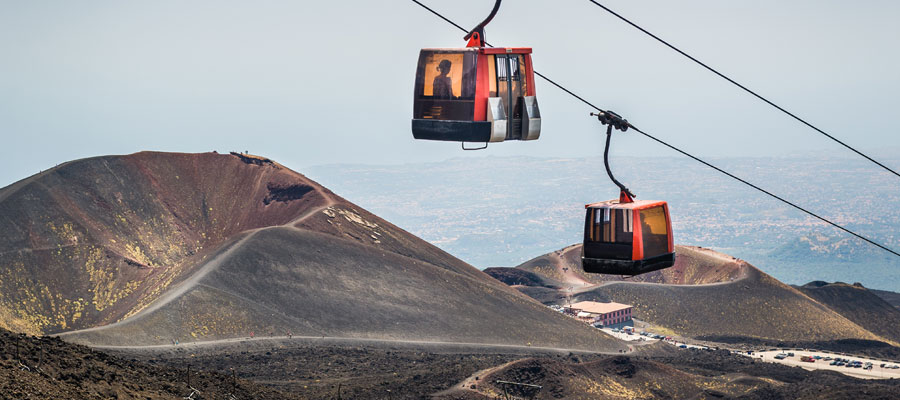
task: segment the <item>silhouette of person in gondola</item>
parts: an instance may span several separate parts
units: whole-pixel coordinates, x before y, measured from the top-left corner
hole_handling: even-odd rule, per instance
[[[433,97],[440,99],[453,99],[452,84],[451,79],[447,76],[450,72],[452,63],[448,60],[442,60],[439,64],[437,68],[441,73],[441,75],[435,77],[433,83]]]

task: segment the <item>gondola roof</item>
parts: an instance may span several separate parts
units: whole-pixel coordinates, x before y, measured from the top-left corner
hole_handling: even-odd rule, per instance
[[[626,203],[621,203],[619,199],[614,199],[605,201],[586,204],[584,208],[596,208],[603,207],[614,208],[633,209],[646,208],[666,204],[666,201],[648,200],[636,200]]]

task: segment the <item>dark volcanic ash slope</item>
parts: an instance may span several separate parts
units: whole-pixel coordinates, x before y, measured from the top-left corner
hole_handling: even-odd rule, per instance
[[[835,283],[828,283],[820,281],[815,281],[796,288],[801,292],[834,310],[852,321],[874,333],[896,342],[900,342],[900,310],[890,304],[861,285],[851,285],[839,282]]]
[[[94,330],[66,335],[67,340],[111,345],[168,343],[172,340],[215,339],[256,335],[283,335],[345,337],[512,344],[603,349],[609,345],[601,334],[562,316],[521,295],[507,292],[500,285],[437,267],[425,262],[325,234],[287,227],[261,230],[243,243],[227,259],[181,295],[157,309],[136,315],[120,323]]]
[[[601,276],[585,278],[591,283],[568,291],[529,287],[518,287],[524,292],[544,302],[577,301],[612,301],[634,305],[634,317],[677,334],[692,337],[737,337],[789,341],[823,341],[852,338],[890,342],[890,338],[882,337],[869,331],[826,306],[795,289],[778,281],[744,261],[706,249],[694,247],[676,246],[677,262],[672,268],[625,281],[620,277]],[[541,275],[542,271],[551,271],[553,280],[573,279],[566,275],[560,276],[559,272],[564,266],[569,274],[584,275],[578,258],[565,256],[581,253],[578,245],[563,250],[562,264],[555,265],[539,257],[525,264],[521,268]]]
[[[246,155],[140,153],[127,156],[103,157],[77,161],[20,182],[0,191],[0,217],[12,222],[2,244],[0,320],[15,330],[47,332],[81,328],[64,336],[69,340],[95,345],[141,345],[241,337],[251,335],[300,335],[469,342],[542,346],[616,351],[621,345],[586,326],[558,314],[448,254],[339,197],[314,182],[271,161]]]

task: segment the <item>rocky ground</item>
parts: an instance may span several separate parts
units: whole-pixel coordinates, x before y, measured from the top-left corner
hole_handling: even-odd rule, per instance
[[[191,394],[191,387],[201,390],[193,398],[207,398],[228,399],[230,395],[240,399],[281,399],[287,396],[269,387],[243,379],[233,379],[227,370],[215,371],[200,371],[194,366],[188,374],[188,363],[174,363],[158,366],[93,350],[87,347],[67,343],[57,338],[25,336],[2,330],[0,334],[0,399],[180,399]]]
[[[900,386],[898,381],[861,380],[832,372],[806,370],[756,361],[750,358],[734,355],[727,351],[681,350],[656,347],[642,355],[632,356],[579,356],[562,359],[535,358],[523,360],[481,376],[472,385],[443,394],[442,399],[489,399],[501,397],[506,393],[521,398],[545,399],[562,398],[572,399],[697,398],[782,399],[894,399]],[[501,383],[497,381],[534,384],[541,388]]]
[[[188,363],[205,370],[218,371],[234,369],[240,377],[283,391],[286,398],[319,399],[415,399],[444,390],[478,371],[521,358],[523,355],[489,352],[455,351],[445,352],[433,349],[421,350],[406,348],[343,346],[336,345],[288,347],[273,344],[267,347],[248,351],[238,351],[222,354],[217,351],[171,354],[166,359],[158,360],[159,353],[144,353],[136,356],[156,365],[176,366]]]
[[[900,381],[862,380],[831,372],[813,371],[760,362],[724,351],[684,350],[661,344],[647,346],[630,355],[575,353],[481,347],[416,344],[379,345],[354,343],[317,343],[313,341],[260,340],[252,343],[237,342],[224,346],[179,346],[167,348],[98,351],[52,338],[27,337],[3,331],[0,336],[0,399],[56,398],[77,399],[173,399],[188,396],[192,387],[198,389],[195,399],[415,399],[436,396],[445,399],[484,399],[502,397],[504,386],[496,381],[518,382],[542,386],[538,388],[504,388],[512,394],[526,398],[720,398],[773,399],[798,398],[895,398]]]

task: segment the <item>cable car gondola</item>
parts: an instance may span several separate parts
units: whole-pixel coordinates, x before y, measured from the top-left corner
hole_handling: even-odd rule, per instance
[[[486,47],[483,28],[495,16],[501,1],[497,0],[491,14],[465,37],[468,43],[466,48],[427,48],[420,51],[415,82],[412,130],[415,139],[466,142],[499,142],[507,140],[537,140],[540,135],[540,113],[535,93],[534,74],[531,58],[532,48],[506,48]]]
[[[613,127],[624,132],[629,126],[626,120],[611,112],[596,114],[601,122],[607,126],[607,134],[604,161],[609,178],[620,188],[620,198],[586,205],[584,236],[582,251],[582,267],[585,272],[633,276],[670,267],[675,263],[674,244],[668,207],[666,201],[653,201],[649,200],[635,201],[634,196],[626,187],[614,178],[609,167],[608,154],[611,136]]]

